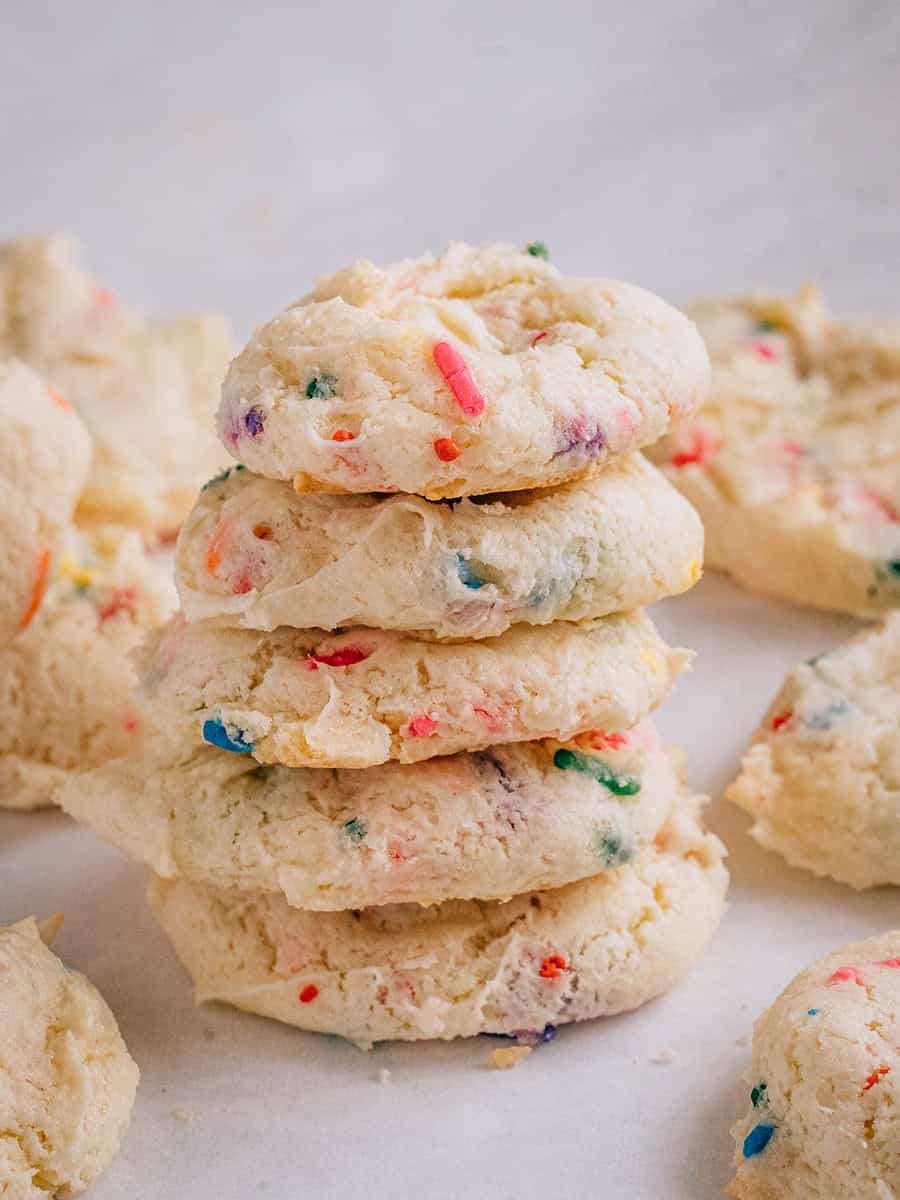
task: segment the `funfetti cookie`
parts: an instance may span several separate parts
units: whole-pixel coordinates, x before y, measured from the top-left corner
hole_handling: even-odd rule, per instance
[[[55,561],[87,474],[92,450],[86,430],[65,398],[19,360],[0,360],[0,644],[4,644],[30,623],[41,604],[55,566]]]
[[[385,1039],[455,1038],[484,1033],[550,1033],[557,1025],[630,1010],[672,987],[694,964],[720,921],[727,882],[721,843],[701,829],[694,801],[683,797],[657,839],[623,867],[561,888],[518,895],[507,901],[452,901],[429,909],[407,904],[320,914],[292,908],[276,895],[153,880],[149,902],[195,982],[197,1000],[219,1000],[305,1029],[338,1034],[364,1046]]]
[[[645,614],[635,612],[581,623],[557,622],[544,629],[520,625],[493,639],[447,644],[423,641],[414,635],[360,628],[334,635],[282,627],[270,634],[188,624],[179,616],[150,634],[136,658],[144,695],[161,728],[267,762],[292,766],[367,767],[391,760],[410,762],[496,744],[554,737],[563,740],[591,729],[615,733],[633,725],[666,697],[676,674],[688,663],[688,652],[668,649]]]
[[[355,625],[420,632],[445,640],[494,637],[515,624],[544,625],[556,620],[584,620],[634,608],[688,589],[700,575],[702,528],[695,512],[648,461],[637,455],[578,482],[540,491],[507,494],[482,501],[432,502],[413,496],[299,496],[289,485],[234,468],[204,489],[179,538],[176,555],[176,579],[184,613],[190,622],[210,618],[229,626],[271,630],[280,625],[331,630]]]
[[[706,563],[728,572],[747,587],[805,605],[866,615],[900,605],[900,321],[830,321],[815,290],[807,287],[792,298],[764,294],[701,302],[691,311],[707,341],[714,369],[709,401],[649,453],[699,511],[706,528]]]
[[[633,861],[665,821],[679,791],[677,771],[649,722],[618,735],[594,735],[563,744],[553,741],[516,744],[409,765],[389,764],[364,770],[331,771],[258,765],[253,759],[206,748],[181,750],[165,742],[142,758],[133,755],[74,778],[58,797],[68,813],[165,878],[285,894],[288,904],[309,909],[336,910],[404,902],[431,904],[454,898],[501,898],[534,888],[554,887]]]
[[[736,1200],[889,1200],[900,1193],[900,1141],[896,1135],[900,1090],[900,931],[891,931],[842,948],[800,973],[755,1024],[749,1112],[732,1130],[735,1139],[734,1176],[727,1193]]]
[[[66,968],[44,943],[37,923],[31,918],[0,930],[0,1194],[13,1200],[44,1200],[74,1196],[90,1187],[113,1160],[127,1127],[140,1074],[120,1034],[115,1018],[97,989],[82,974]],[[49,921],[42,927],[48,937]]]
[[[766,714],[743,761],[741,772],[726,794],[755,818],[750,832],[761,845],[779,852],[792,864],[861,888],[900,883],[900,612],[835,649],[792,669]]]
[[[657,440],[674,420],[691,412],[706,395],[709,367],[703,344],[690,321],[654,295],[622,282],[598,279],[566,279],[543,258],[502,245],[474,247],[458,243],[442,254],[380,268],[365,260],[320,281],[312,293],[261,328],[231,366],[223,390],[218,429],[225,447],[252,471],[274,479],[292,480],[298,490],[332,493],[405,492],[437,499],[553,485]]]
[[[59,236],[27,239],[0,244],[0,355],[16,355],[38,370],[79,413],[93,439],[93,465],[78,509],[81,522],[133,524],[149,539],[172,535],[189,509],[197,489],[224,459],[211,428],[219,390],[231,353],[229,333],[221,317],[201,316],[150,322],[130,312],[81,268],[73,241]]]
[[[142,635],[153,625],[169,616],[176,600],[166,569],[147,559],[137,533],[111,529],[72,538],[61,554],[45,602],[27,629],[0,649],[0,808],[33,808],[51,803],[54,790],[70,771],[87,769],[134,748],[145,727],[129,654]]]

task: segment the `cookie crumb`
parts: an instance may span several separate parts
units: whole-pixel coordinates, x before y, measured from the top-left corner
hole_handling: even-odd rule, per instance
[[[380,1084],[385,1084],[391,1081],[391,1071],[387,1068],[381,1068],[377,1074],[377,1079]]]
[[[495,1049],[487,1057],[487,1065],[493,1069],[504,1070],[512,1068],[531,1054],[532,1048],[528,1046],[520,1045]]]
[[[678,1052],[670,1048],[664,1048],[649,1057],[648,1062],[660,1065],[669,1065],[677,1062],[680,1056]]]

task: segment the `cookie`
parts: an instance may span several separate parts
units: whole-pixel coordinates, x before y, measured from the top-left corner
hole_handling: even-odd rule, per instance
[[[0,808],[35,808],[50,803],[56,787],[69,772],[90,768],[129,751],[142,733],[143,723],[129,653],[148,628],[168,615],[174,606],[174,592],[164,569],[147,559],[136,533],[111,529],[74,540],[61,556],[45,602],[28,628],[0,650]]]
[[[87,432],[66,400],[23,363],[14,359],[0,361],[0,644],[4,644],[31,622],[43,599],[56,557],[87,475],[91,449]]]
[[[706,527],[706,563],[731,574],[743,586],[804,605],[868,616],[900,605],[900,322],[828,320],[815,289],[804,289],[795,297],[760,295],[701,303],[692,311],[707,341],[713,364],[712,390],[706,405],[649,453],[698,510]]]
[[[633,725],[665,699],[677,674],[689,661],[688,651],[669,650],[646,615],[636,612],[581,623],[557,622],[543,630],[520,625],[492,640],[445,644],[423,641],[410,634],[356,628],[335,636],[283,627],[269,634],[188,624],[179,616],[149,635],[136,657],[142,690],[160,726],[265,762],[292,766],[367,767],[393,760],[405,763],[496,744],[554,737],[562,741],[588,730],[619,731]]]
[[[218,420],[223,445],[253,472],[275,479],[292,480],[299,491],[334,493],[405,492],[435,499],[548,486],[577,477],[587,469],[656,441],[676,418],[692,411],[707,392],[709,367],[703,344],[691,322],[656,296],[625,283],[600,279],[565,279],[547,261],[504,245],[473,247],[458,242],[437,258],[430,256],[381,268],[365,261],[320,280],[312,293],[258,330],[227,373]]]
[[[900,931],[891,931],[842,948],[800,973],[759,1019],[754,1032],[749,1113],[731,1130],[736,1142],[735,1174],[727,1193],[736,1200],[824,1200],[827,1196],[850,1200],[886,1200],[900,1193],[900,1144],[897,1137],[897,1110],[900,1092]]]
[[[647,722],[620,735],[593,735],[565,744],[550,741],[517,744],[410,765],[388,764],[363,771],[258,766],[253,759],[200,747],[178,751],[166,745],[142,760],[131,756],[78,778],[60,792],[59,801],[71,815],[162,876],[217,886],[284,893],[290,905],[310,909],[333,910],[406,902],[429,904],[455,898],[500,898],[528,889],[558,886],[632,860],[661,827],[678,791],[677,775],[651,724]]]
[[[521,894],[507,901],[452,901],[427,909],[407,904],[325,914],[293,909],[280,896],[153,879],[149,902],[194,981],[198,1001],[218,1000],[310,1030],[338,1034],[362,1046],[388,1039],[456,1038],[485,1033],[513,1034],[630,1010],[672,987],[696,961],[720,920],[727,882],[721,843],[701,829],[695,803],[684,797],[656,841],[619,869],[553,890]]]
[[[423,632],[445,640],[492,637],[519,623],[541,625],[557,620],[585,620],[637,607],[689,588],[699,576],[703,533],[695,512],[642,456],[633,456],[587,480],[542,491],[511,494],[483,502],[437,503],[414,497],[297,495],[289,486],[236,468],[208,484],[182,530],[176,553],[176,581],[187,620],[213,618],[224,625],[270,630],[280,625],[330,630],[354,625]]]
[[[860,888],[900,883],[900,741],[896,735],[900,714],[900,612],[834,650],[798,666],[789,673],[743,759],[741,772],[726,794],[755,818],[751,833],[760,844],[781,853],[791,864]]]
[[[148,538],[168,536],[179,527],[202,483],[225,458],[212,429],[219,388],[231,354],[230,335],[221,317],[201,316],[151,322],[129,312],[81,269],[73,241],[62,237],[22,239],[0,245],[0,355],[17,355],[37,370],[78,410],[94,443],[92,470],[79,504],[79,521],[125,523],[137,527]]]
[[[127,1128],[139,1077],[138,1069],[128,1052],[112,1012],[91,982],[78,972],[67,969],[45,944],[35,920],[31,918],[0,930],[0,1187],[11,1200],[44,1200],[78,1194],[90,1187],[112,1161]]]

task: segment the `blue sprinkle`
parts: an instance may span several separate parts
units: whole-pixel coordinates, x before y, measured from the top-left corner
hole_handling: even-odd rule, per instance
[[[757,1124],[744,1139],[742,1152],[745,1158],[751,1158],[762,1152],[767,1146],[775,1131],[775,1127],[770,1124]]]
[[[481,579],[474,571],[470,562],[462,554],[457,554],[456,559],[457,573],[460,580],[465,587],[475,590],[482,588],[485,584],[485,580]]]
[[[205,720],[202,729],[202,736],[206,742],[218,748],[240,754],[250,753],[254,748],[253,742],[246,741],[243,730],[237,729],[234,738],[230,735],[226,726],[219,718]]]
[[[244,418],[244,426],[247,432],[251,437],[256,438],[264,431],[264,417],[262,411],[255,407],[247,412]]]
[[[830,703],[828,707],[807,717],[804,722],[808,727],[818,731],[827,731],[831,729],[837,720],[848,715],[850,711],[850,706],[844,699],[836,699]]]
[[[818,1014],[820,1010],[815,1008],[811,1008],[807,1010],[807,1015],[813,1016]]]

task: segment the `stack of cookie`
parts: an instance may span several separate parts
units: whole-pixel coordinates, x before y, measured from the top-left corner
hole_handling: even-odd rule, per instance
[[[695,961],[720,919],[726,882],[720,844],[699,826],[698,806],[645,714],[663,700],[687,655],[667,648],[639,607],[688,588],[699,575],[703,535],[695,512],[637,451],[702,400],[709,371],[702,343],[689,322],[658,299],[626,284],[561,278],[536,244],[528,252],[457,245],[443,255],[381,269],[364,262],[319,282],[315,292],[260,329],[232,365],[224,386],[219,432],[239,464],[207,484],[179,539],[175,566],[183,613],[146,642],[138,666],[161,732],[150,752],[91,773],[62,796],[69,811],[155,870],[150,901],[204,1000],[211,998],[360,1043],[495,1032],[537,1039],[560,1023],[631,1009],[672,985]]]

